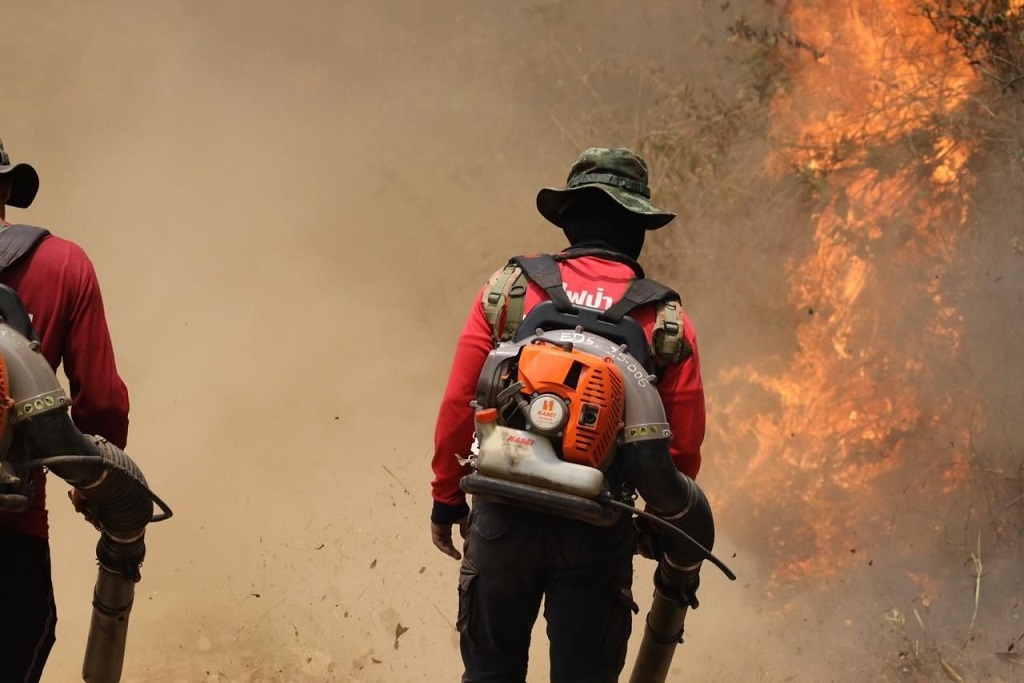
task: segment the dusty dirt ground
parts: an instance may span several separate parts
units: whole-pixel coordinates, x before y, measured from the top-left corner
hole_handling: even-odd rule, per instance
[[[650,94],[629,76],[639,65],[664,62],[696,83],[728,80],[722,8],[658,0],[637,8],[603,0],[401,3],[200,1],[133,3],[106,0],[53,7],[0,0],[5,56],[0,132],[13,159],[33,162],[42,177],[42,190],[30,211],[10,210],[7,219],[42,224],[86,248],[99,271],[118,360],[134,404],[128,450],[177,515],[152,529],[129,638],[125,683],[455,681],[461,673],[455,627],[457,565],[431,547],[428,531],[431,432],[455,338],[478,284],[511,254],[560,247],[562,236],[535,213],[534,196],[541,185],[559,185],[581,146],[629,144],[636,128],[589,133],[595,107],[608,117],[635,110]],[[862,577],[782,598],[766,588],[771,570],[753,544],[735,541],[728,530],[751,522],[737,510],[721,522],[717,550],[741,577],[734,585],[710,568],[671,680],[774,681],[867,680],[863,651],[904,647],[879,635],[885,607],[901,600],[901,585]],[[63,486],[52,481],[52,545],[60,622],[46,683],[77,680],[89,617],[95,534],[62,503]],[[757,305],[736,315],[709,296],[687,299],[702,338],[709,379],[724,362],[713,349],[741,349],[735,325],[758,329]],[[728,285],[728,275],[756,272],[749,263],[717,262],[719,280],[706,276],[704,294]],[[530,683],[547,680],[542,626],[537,629]],[[652,565],[639,561],[635,593],[642,608],[647,605]],[[728,484],[709,452],[702,476],[712,490]],[[955,588],[969,596],[970,580]]]
[[[53,10],[6,1],[1,5],[7,45],[1,135],[14,159],[31,161],[42,175],[42,191],[30,211],[11,211],[8,219],[42,224],[88,249],[100,275],[119,364],[133,399],[129,451],[177,515],[150,531],[150,551],[133,616],[124,681],[454,681],[460,673],[454,622],[457,565],[432,549],[427,531],[432,424],[455,337],[478,283],[513,252],[560,246],[560,235],[536,215],[532,200],[540,185],[559,184],[580,147],[562,133],[560,83],[579,83],[591,65],[690,50],[703,31],[700,22],[679,34],[681,10],[665,6],[635,16],[614,3],[530,2],[488,7],[468,0],[431,3],[265,2],[92,3]],[[62,486],[51,483],[53,552],[60,615],[58,639],[44,680],[57,683],[76,679],[88,622],[94,536],[62,503]],[[544,680],[543,643],[538,640],[535,680]],[[711,579],[707,599],[724,586]]]

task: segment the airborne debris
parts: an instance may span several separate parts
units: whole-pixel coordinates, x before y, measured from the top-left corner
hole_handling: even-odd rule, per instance
[[[399,638],[410,629],[405,627],[398,623],[396,627],[395,635],[394,648],[398,650],[399,644]]]
[[[382,464],[381,465],[385,472],[389,475],[397,482],[407,496],[412,496],[410,491],[398,476],[393,473],[386,465]]]

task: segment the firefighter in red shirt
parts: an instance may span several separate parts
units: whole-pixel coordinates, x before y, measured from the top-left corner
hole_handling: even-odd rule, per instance
[[[522,282],[509,282],[509,267],[498,272],[476,297],[460,337],[436,425],[433,461],[431,533],[434,546],[455,559],[463,559],[459,585],[459,620],[465,683],[525,681],[530,637],[543,597],[550,648],[552,682],[617,680],[623,666],[631,628],[632,559],[637,547],[636,530],[626,517],[608,528],[528,509],[475,500],[472,515],[458,483],[471,470],[465,463],[473,442],[475,398],[481,371],[487,356],[538,303],[554,297],[532,279],[517,303],[510,295]],[[605,311],[622,298],[633,280],[644,276],[637,262],[647,230],[661,228],[676,216],[651,204],[645,160],[626,149],[589,149],[581,155],[571,169],[565,189],[543,188],[536,199],[540,214],[564,231],[571,247],[555,256],[565,296],[576,306]],[[677,469],[692,479],[698,473],[705,427],[705,406],[695,332],[686,314],[674,307],[681,336],[679,347],[686,350],[659,368],[657,386],[672,433],[670,454]],[[652,341],[661,309],[653,302],[630,313]],[[465,559],[453,544],[452,529],[457,524],[465,540]]]
[[[123,450],[127,439],[129,402],[126,386],[118,375],[98,282],[91,262],[80,247],[40,229],[21,225],[13,226],[6,221],[5,207],[28,208],[39,189],[39,176],[29,163],[12,164],[0,141],[0,282],[13,288],[22,300],[41,341],[41,352],[55,371],[62,364],[69,384],[73,421],[82,432],[103,437]],[[55,638],[56,611],[51,580],[44,473],[41,469],[34,474],[30,508],[23,512],[0,512],[0,614],[2,618],[0,668],[0,681],[38,682]]]

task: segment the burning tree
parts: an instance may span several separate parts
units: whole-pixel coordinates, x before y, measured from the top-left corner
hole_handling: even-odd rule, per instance
[[[1024,84],[1024,19],[1018,2],[887,0],[792,0],[782,3],[721,3],[718,10],[731,15],[731,33],[716,81],[691,83],[663,68],[638,68],[629,74],[636,92],[655,93],[617,123],[594,122],[595,138],[628,141],[650,160],[659,196],[671,195],[680,226],[655,234],[644,261],[652,275],[677,286],[701,336],[710,412],[706,468],[701,472],[724,537],[767,568],[763,576],[740,576],[759,588],[758,618],[770,613],[787,632],[824,605],[842,604],[864,641],[848,645],[848,662],[867,679],[946,676],[1014,680],[1022,635],[1016,616],[1024,606],[1019,558],[1024,536],[1024,477],[1020,447],[1024,434],[1024,399],[1011,378],[1024,371],[1023,242],[1016,233],[1024,200],[1015,189],[1024,179],[1024,139],[1018,88]]]
[[[765,333],[765,348],[709,377],[710,443],[721,480],[711,487],[717,510],[746,536],[743,543],[770,561],[772,593],[785,596],[870,576],[900,577],[890,583],[890,608],[871,615],[898,636],[899,672],[925,676],[941,671],[950,680],[1020,664],[1016,650],[1024,634],[1013,631],[1012,613],[1022,605],[1020,570],[1014,560],[1024,534],[1024,477],[1021,466],[1022,415],[1007,418],[1005,400],[1011,390],[993,374],[1024,370],[1023,358],[1010,352],[991,359],[997,334],[1014,345],[1014,333],[981,326],[1022,312],[1006,308],[987,318],[979,313],[989,293],[976,245],[994,215],[978,198],[999,196],[998,179],[1021,166],[1018,89],[1024,84],[1024,19],[1018,2],[878,0],[792,0],[777,25],[737,21],[732,35],[756,47],[754,94],[741,102],[716,100],[674,129],[669,116],[640,145],[659,169],[667,164],[692,187],[679,195],[727,200],[737,173],[758,189],[732,195],[737,204],[760,200],[762,211],[718,212],[718,219],[744,221],[750,228],[743,239],[759,240],[757,223],[771,223],[774,197],[800,195],[782,215],[807,227],[807,239],[792,240],[784,269],[787,335]],[[987,621],[996,651],[971,659],[967,646],[983,638],[984,580],[1011,591],[989,599],[997,612]],[[726,168],[742,127],[748,141],[764,134],[764,170],[745,164]],[[673,271],[673,259],[697,253],[715,222],[705,219],[708,229],[693,238],[664,235],[669,256],[657,267]],[[683,149],[688,133],[700,132],[700,151]],[[1021,256],[1019,238],[1006,238],[1004,249]],[[707,134],[715,121],[732,128],[724,135]]]
[[[752,435],[757,446],[740,480],[755,510],[777,508],[778,497],[795,495],[799,503],[785,506],[798,516],[771,529],[769,545],[777,554],[777,576],[828,575],[856,562],[857,535],[890,529],[892,508],[879,501],[902,492],[908,467],[921,471],[947,493],[963,479],[971,448],[970,436],[975,416],[961,409],[954,394],[935,391],[960,348],[963,322],[955,301],[946,291],[945,277],[967,228],[969,195],[975,182],[969,163],[974,150],[959,131],[969,125],[971,98],[978,84],[974,73],[943,36],[909,12],[864,1],[837,11],[834,5],[803,3],[791,7],[792,31],[816,49],[787,54],[789,81],[772,99],[773,137],[781,144],[769,161],[772,172],[801,176],[814,201],[813,239],[806,253],[794,254],[787,268],[790,304],[805,316],[796,328],[793,354],[777,368],[737,367],[724,374],[725,384],[757,387],[772,408],[751,413],[743,408],[743,391],[732,405],[722,406],[721,437],[728,445]]]

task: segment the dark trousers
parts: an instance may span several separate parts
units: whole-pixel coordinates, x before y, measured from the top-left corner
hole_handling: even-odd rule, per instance
[[[634,530],[628,519],[607,528],[519,508],[477,501],[472,509],[460,575],[458,628],[465,671],[462,683],[524,683],[526,675],[531,634],[543,598],[550,652],[551,683],[615,683],[624,665],[634,606],[631,593]]]
[[[49,547],[46,540],[0,528],[0,683],[36,683],[40,680],[44,666],[55,640],[56,613],[51,578]]]

